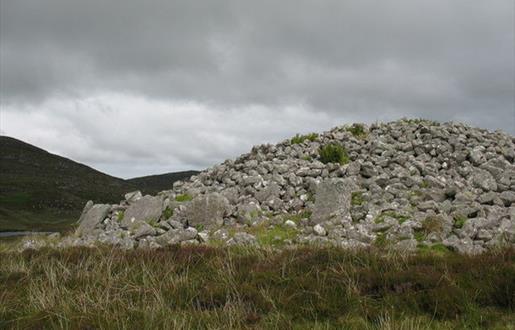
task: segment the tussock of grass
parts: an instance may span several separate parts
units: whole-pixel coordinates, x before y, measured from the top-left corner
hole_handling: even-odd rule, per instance
[[[34,328],[113,329],[122,328],[155,329],[261,328],[268,329],[441,329],[480,328],[507,329],[514,321],[515,293],[515,250],[504,250],[473,257],[450,254],[443,257],[430,253],[407,257],[369,251],[351,252],[333,248],[299,248],[283,250],[244,248],[198,247],[174,247],[152,251],[123,251],[109,248],[52,250],[26,251],[22,254],[0,251],[0,328]]]
[[[346,128],[347,131],[351,133],[354,137],[358,138],[362,138],[367,136],[367,133],[365,132],[365,128],[363,124],[354,124],[351,126]]]
[[[321,163],[337,163],[341,165],[346,165],[350,160],[348,154],[344,147],[337,144],[331,143],[321,147],[319,151],[320,159]]]
[[[291,144],[300,144],[307,140],[311,142],[317,141],[318,135],[317,133],[309,133],[311,134],[303,135],[297,134],[290,140]]]
[[[451,250],[444,245],[439,243],[440,244],[434,244],[429,246],[424,244],[419,244],[418,247],[419,252],[424,253],[434,254],[444,256],[452,252],[451,251]]]
[[[258,242],[262,246],[281,246],[285,245],[288,240],[291,242],[298,236],[298,230],[284,225],[275,225],[271,226],[266,222],[262,222],[264,223],[252,227],[247,231],[251,234],[255,236]]]
[[[310,219],[312,215],[312,212],[310,211],[305,211],[295,214],[289,214],[284,217],[285,220],[290,220],[298,224],[302,219]]]

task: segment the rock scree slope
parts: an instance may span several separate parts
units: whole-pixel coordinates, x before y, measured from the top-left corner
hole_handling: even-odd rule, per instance
[[[286,246],[294,244],[326,244],[350,248],[375,247],[411,251],[429,248],[447,249],[469,254],[476,254],[495,247],[515,244],[515,138],[500,131],[492,132],[458,123],[439,123],[430,121],[406,119],[388,123],[379,123],[368,126],[360,124],[337,127],[321,134],[298,135],[275,145],[257,145],[248,153],[205,170],[188,180],[175,182],[170,190],[160,192],[155,196],[144,196],[139,192],[128,193],[122,203],[109,206],[88,204],[84,211],[76,234],[60,240],[60,245],[91,245],[99,242],[127,248],[155,248],[172,244],[199,244],[203,243]]]

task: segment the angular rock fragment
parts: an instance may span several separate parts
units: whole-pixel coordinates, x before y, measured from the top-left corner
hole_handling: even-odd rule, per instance
[[[107,216],[112,205],[102,204],[98,204],[90,206],[86,204],[87,210],[81,217],[79,221],[79,226],[75,232],[80,236],[88,234],[94,230]]]

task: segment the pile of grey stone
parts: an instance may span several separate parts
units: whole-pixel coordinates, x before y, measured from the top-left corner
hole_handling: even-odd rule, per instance
[[[440,123],[422,120],[402,120],[388,123],[336,127],[324,133],[298,141],[286,140],[278,144],[254,146],[251,152],[208,169],[184,182],[175,182],[171,190],[161,192],[156,196],[144,196],[139,192],[128,193],[118,205],[87,204],[80,219],[76,234],[62,239],[61,245],[91,245],[99,242],[127,248],[156,248],[173,244],[197,244],[210,243],[257,245],[272,241],[279,245],[302,244],[323,244],[354,248],[374,246],[410,251],[437,246],[472,254],[505,245],[515,245],[515,137],[499,131],[492,132],[458,123]],[[336,144],[345,148],[349,161],[345,164],[320,162],[319,149],[328,144]],[[267,237],[278,232],[278,237]]]

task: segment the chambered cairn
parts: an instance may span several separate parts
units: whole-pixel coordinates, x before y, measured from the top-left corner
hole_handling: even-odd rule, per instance
[[[170,190],[161,192],[156,196],[142,196],[140,192],[130,192],[119,205],[87,204],[80,219],[76,233],[62,239],[60,246],[77,245],[109,244],[127,248],[155,248],[177,244],[205,244],[273,246],[278,247],[307,244],[328,245],[350,248],[374,247],[408,252],[423,248],[438,247],[469,254],[476,254],[497,247],[515,245],[515,137],[499,131],[493,132],[456,123],[439,123],[423,120],[400,120],[382,124],[341,126],[321,134],[299,135],[275,145],[261,145],[233,160],[228,160],[182,182],[175,182]]]

